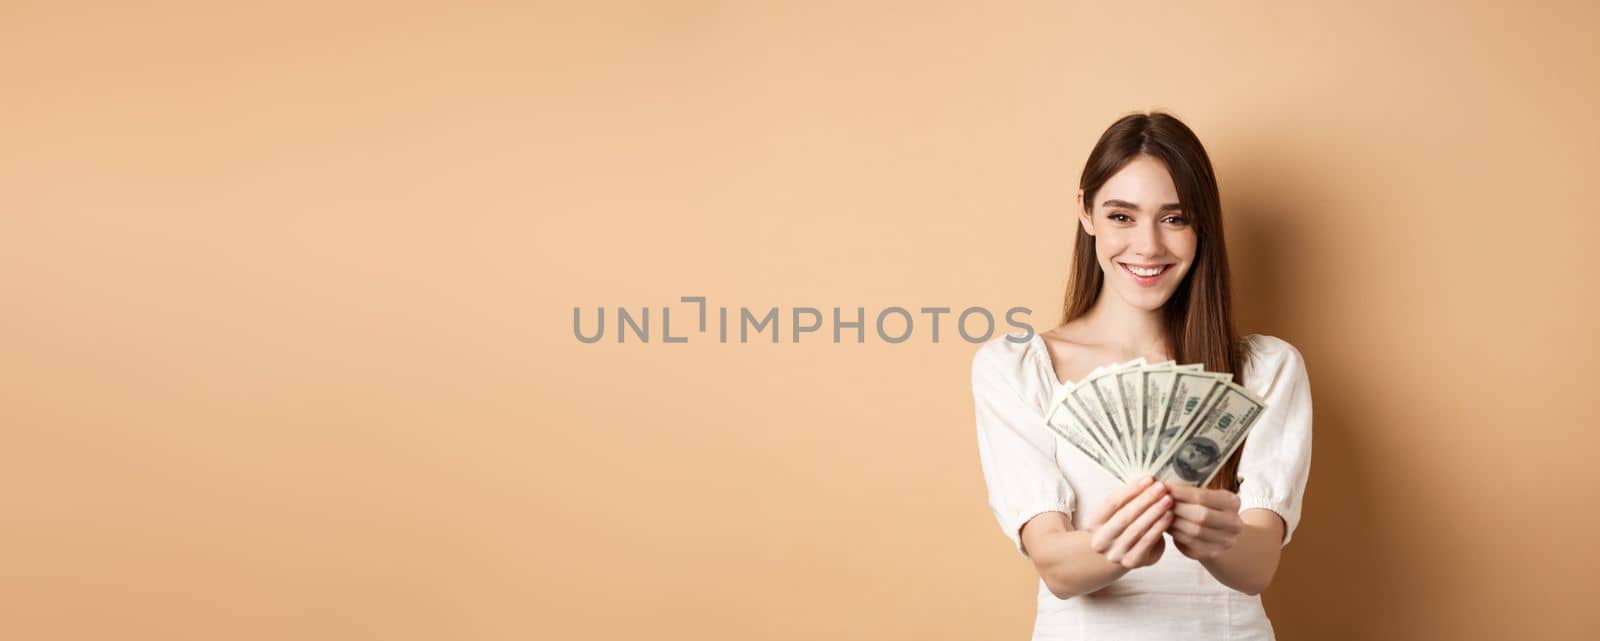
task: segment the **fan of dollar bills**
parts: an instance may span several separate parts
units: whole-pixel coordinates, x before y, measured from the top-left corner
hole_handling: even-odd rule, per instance
[[[1172,361],[1148,365],[1142,358],[1130,362],[1098,368],[1082,379],[1063,388],[1053,400],[1045,422],[1057,434],[1124,483],[1148,473],[1161,482],[1193,486],[1205,486],[1241,443],[1265,407],[1264,400],[1233,382],[1230,374],[1205,371],[1201,364],[1177,365]]]

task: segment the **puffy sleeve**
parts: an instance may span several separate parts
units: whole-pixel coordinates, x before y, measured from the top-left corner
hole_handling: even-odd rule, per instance
[[[1268,407],[1257,420],[1243,446],[1239,468],[1239,484],[1240,510],[1263,507],[1280,515],[1285,523],[1283,546],[1287,545],[1300,519],[1303,497],[1309,474],[1312,444],[1312,403],[1308,376],[1302,356],[1290,343],[1274,337],[1257,335],[1252,337],[1254,351],[1247,367],[1247,387],[1264,398]]]
[[[1020,377],[1028,375],[1030,364],[1026,352],[1030,344],[1015,344],[1002,337],[985,344],[978,351],[972,362],[972,381],[980,462],[987,489],[988,503],[1002,530],[1023,557],[1029,557],[1020,537],[1020,529],[1031,518],[1044,512],[1056,511],[1071,515],[1074,493],[1055,461],[1055,438],[1045,425],[1041,409],[1024,399],[1018,384]]]

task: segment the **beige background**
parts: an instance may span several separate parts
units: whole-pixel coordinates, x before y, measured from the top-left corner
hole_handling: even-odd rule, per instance
[[[1040,330],[1055,324],[1069,258],[1071,192],[1092,142],[1113,119],[1133,109],[1168,108],[1198,130],[1220,174],[1243,330],[1283,336],[1307,356],[1316,400],[1316,453],[1304,522],[1265,601],[1283,639],[1593,639],[1600,617],[1590,602],[1596,573],[1594,258],[1600,52],[1594,3],[1489,5],[1186,3],[1140,10],[1060,3],[641,2],[460,8],[383,3],[252,6],[8,3],[0,12],[4,97],[0,104],[0,422],[3,428],[0,636],[12,639],[1026,639],[1037,579],[1006,542],[983,502],[968,379],[973,346],[960,341],[856,344],[580,343],[571,334],[572,307],[675,306],[678,296],[706,295],[713,306],[1029,306]]]

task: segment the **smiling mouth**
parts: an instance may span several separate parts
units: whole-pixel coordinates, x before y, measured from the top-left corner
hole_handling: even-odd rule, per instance
[[[1136,265],[1118,262],[1118,264],[1123,270],[1137,279],[1142,281],[1155,279],[1164,274],[1173,265],[1169,264],[1149,265]]]

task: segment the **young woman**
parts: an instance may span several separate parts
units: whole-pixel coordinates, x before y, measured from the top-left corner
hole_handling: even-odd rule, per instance
[[[1042,334],[1014,333],[990,341],[977,350],[972,371],[980,457],[991,510],[1019,553],[1031,560],[1040,577],[1034,640],[1203,639],[1273,639],[1273,632],[1258,595],[1269,585],[1299,517],[1310,463],[1312,413],[1308,379],[1301,355],[1287,342],[1264,334],[1237,338],[1231,310],[1229,276],[1218,190],[1209,158],[1192,130],[1168,114],[1127,115],[1112,125],[1094,146],[1080,180],[1074,264],[1061,325]],[[1163,484],[1146,477],[1124,484],[1071,445],[1060,445],[1043,420],[1056,393],[1097,367],[1142,357],[1151,362],[1203,363],[1208,371],[1233,373],[1235,381],[1268,402],[1245,441],[1205,488]]]

